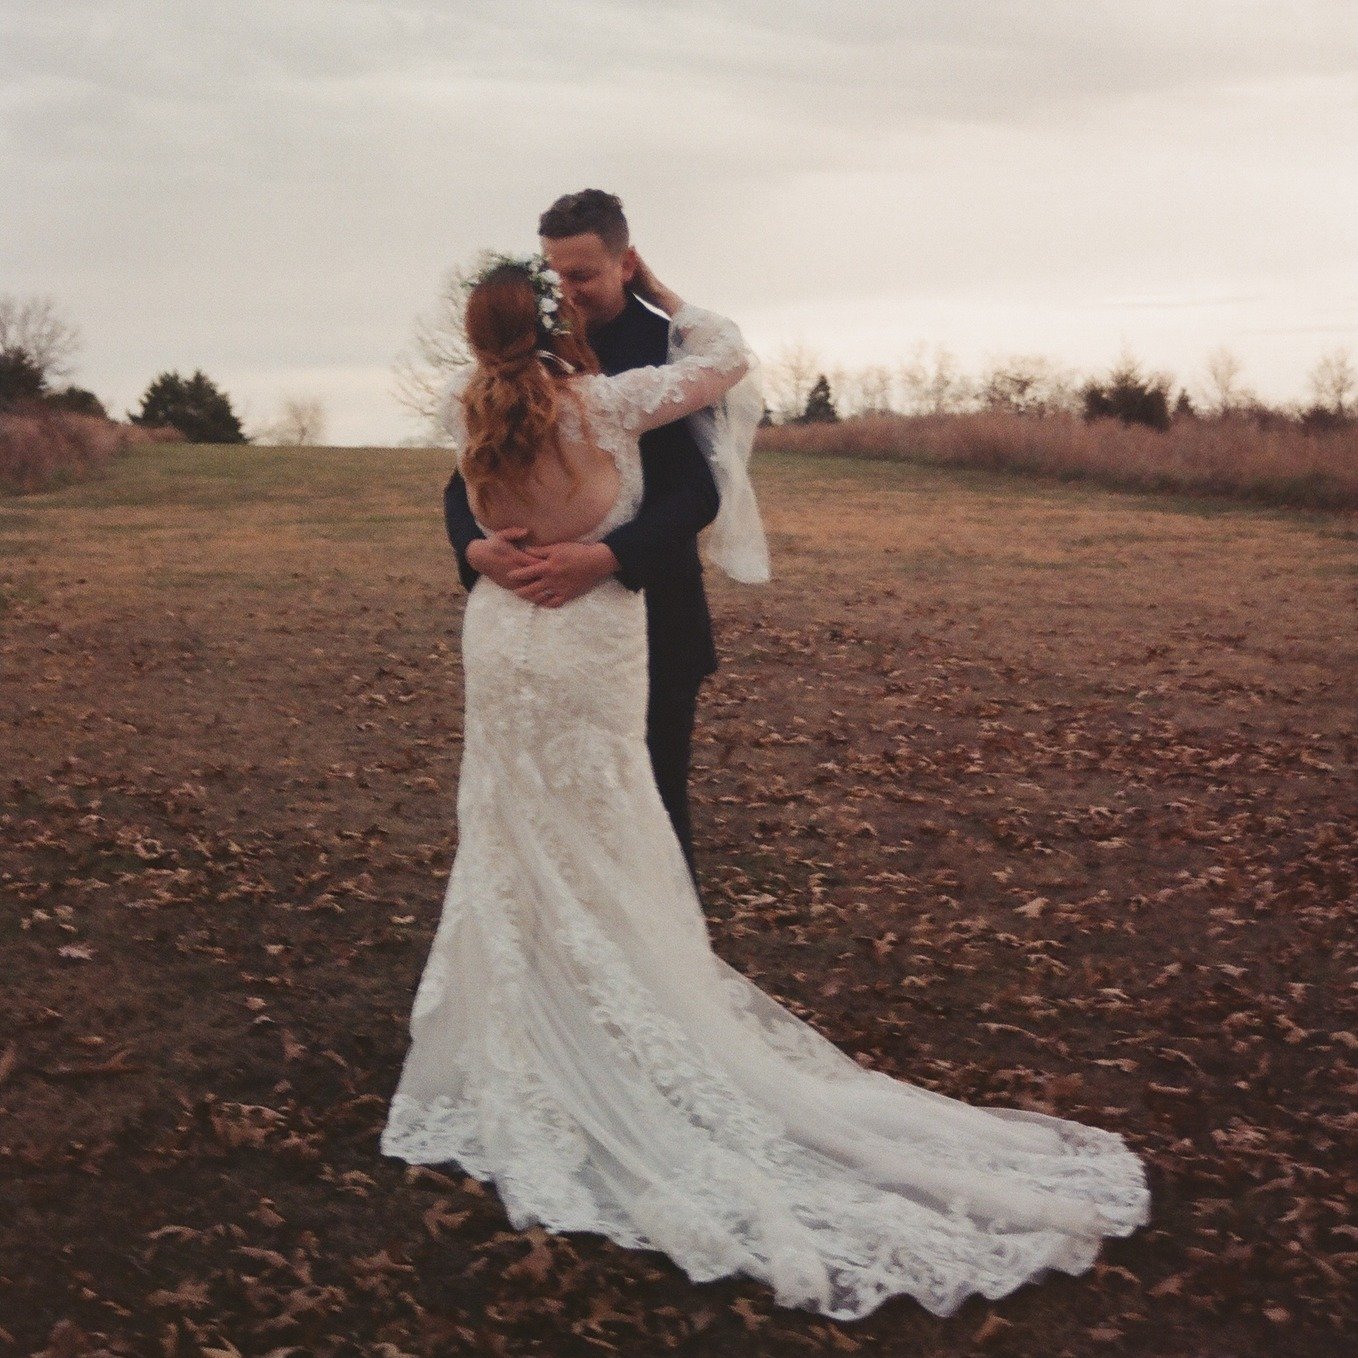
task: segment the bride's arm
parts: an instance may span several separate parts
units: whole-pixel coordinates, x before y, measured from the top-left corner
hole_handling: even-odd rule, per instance
[[[671,328],[686,352],[665,365],[632,369],[603,380],[617,398],[624,422],[631,432],[639,434],[673,422],[715,403],[749,371],[751,361],[738,328],[728,319],[692,305],[659,282],[643,261],[632,281],[639,295],[670,314]]]

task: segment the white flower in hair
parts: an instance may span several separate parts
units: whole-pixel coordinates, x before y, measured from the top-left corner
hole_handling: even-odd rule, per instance
[[[566,334],[571,329],[561,309],[561,279],[540,254],[518,257],[495,251],[486,251],[480,258],[480,267],[465,281],[468,290],[477,286],[496,268],[507,265],[523,269],[527,274],[538,300],[538,313],[543,328],[550,334]]]

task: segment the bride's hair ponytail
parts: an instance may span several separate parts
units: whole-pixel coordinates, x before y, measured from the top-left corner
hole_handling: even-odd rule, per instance
[[[550,333],[543,325],[538,298],[526,268],[506,263],[491,270],[469,292],[465,315],[466,335],[478,365],[462,396],[468,440],[460,460],[462,474],[473,494],[499,486],[521,492],[538,458],[546,452],[565,464],[557,432],[560,392],[569,386],[566,370],[543,359],[543,352],[563,361],[576,371],[598,372],[597,360],[581,338],[582,323],[564,298],[562,304],[570,330],[566,333]]]

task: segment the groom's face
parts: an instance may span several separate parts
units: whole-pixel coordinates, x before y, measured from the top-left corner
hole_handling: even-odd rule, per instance
[[[636,271],[637,254],[630,246],[620,253],[612,251],[594,231],[558,238],[541,238],[542,253],[555,271],[561,276],[563,291],[581,314],[587,330],[594,330],[618,316],[627,304],[626,288]]]

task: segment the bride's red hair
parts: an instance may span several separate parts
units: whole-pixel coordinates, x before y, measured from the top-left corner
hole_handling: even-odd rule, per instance
[[[540,455],[556,456],[565,465],[557,430],[561,393],[569,389],[568,374],[560,365],[538,355],[540,350],[554,355],[579,372],[599,372],[598,361],[583,339],[583,321],[563,296],[560,311],[570,328],[565,334],[550,333],[542,324],[537,296],[527,270],[509,262],[494,268],[470,290],[465,311],[466,336],[478,364],[462,395],[468,440],[461,457],[461,471],[470,491],[479,494],[498,487],[521,493]]]

